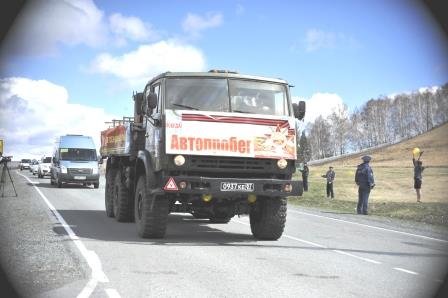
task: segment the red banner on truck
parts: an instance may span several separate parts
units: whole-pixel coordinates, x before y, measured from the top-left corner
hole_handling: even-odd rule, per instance
[[[127,154],[129,150],[129,140],[128,136],[129,128],[128,126],[121,125],[116,127],[105,130],[101,132],[101,143],[100,152],[102,156],[110,154]]]

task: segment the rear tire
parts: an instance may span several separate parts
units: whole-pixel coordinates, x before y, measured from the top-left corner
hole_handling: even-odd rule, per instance
[[[130,198],[129,191],[122,180],[121,174],[120,170],[116,172],[114,185],[113,192],[113,208],[115,217],[118,222],[130,222],[132,218],[131,200]]]
[[[261,240],[276,240],[280,238],[284,230],[286,220],[287,202],[286,198],[259,198],[250,212],[250,220],[251,230],[254,237]]]
[[[99,188],[99,182],[95,182],[97,183],[93,183],[94,188],[97,189]]]
[[[112,168],[107,171],[106,177],[105,194],[105,205],[106,215],[109,217],[114,217],[113,198],[114,181],[116,176],[117,170],[116,168]]]
[[[163,197],[152,195],[149,193],[150,189],[146,183],[146,177],[143,175],[139,177],[135,195],[134,214],[138,235],[143,238],[162,238],[165,236],[169,211],[169,200]],[[152,178],[150,182],[154,182]]]

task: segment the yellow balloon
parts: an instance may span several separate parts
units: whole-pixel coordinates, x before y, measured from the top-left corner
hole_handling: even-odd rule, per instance
[[[420,151],[421,150],[417,147],[415,147],[412,151],[414,156],[417,157],[419,155]]]

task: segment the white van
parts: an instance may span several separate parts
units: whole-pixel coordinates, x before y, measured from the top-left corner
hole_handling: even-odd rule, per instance
[[[54,151],[50,177],[52,185],[56,185],[60,188],[63,183],[74,183],[86,185],[93,185],[95,189],[99,187],[99,170],[98,159],[95,145],[92,138],[93,137],[81,135],[66,135],[64,136],[60,136]]]

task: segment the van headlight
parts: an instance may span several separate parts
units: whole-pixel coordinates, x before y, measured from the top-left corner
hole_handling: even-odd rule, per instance
[[[174,162],[176,166],[181,166],[185,164],[185,157],[182,155],[177,155],[176,157],[175,155]]]
[[[286,160],[282,158],[283,159],[281,159],[277,161],[277,165],[280,169],[284,169],[286,168],[288,164]]]
[[[67,168],[66,167],[61,165],[60,169],[61,167],[61,173],[66,174],[67,174]]]
[[[98,167],[93,167],[92,172],[92,174],[96,175],[97,173],[98,175]]]

